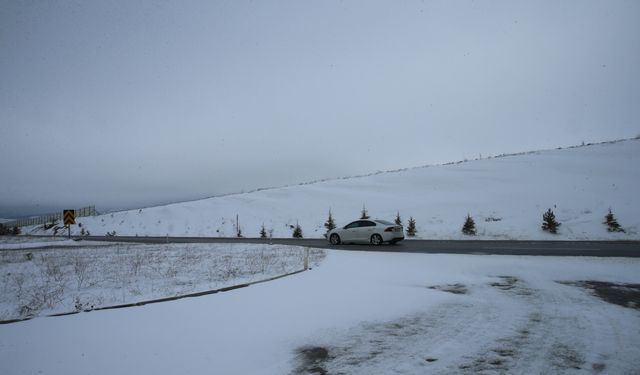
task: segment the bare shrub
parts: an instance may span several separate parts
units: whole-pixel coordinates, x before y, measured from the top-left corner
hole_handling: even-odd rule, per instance
[[[165,274],[165,276],[168,278],[175,279],[178,274],[178,269],[175,265],[171,265],[166,269]]]
[[[260,261],[260,257],[254,256],[247,256],[249,257],[245,257],[245,264],[247,272],[252,275],[258,274],[262,272],[263,272],[263,265]]]
[[[238,266],[234,263],[234,256],[227,255],[222,257],[221,268],[222,280],[228,280],[236,277],[240,274],[240,270]]]
[[[18,309],[18,316],[22,318],[29,317],[35,315],[36,310],[35,312],[30,305],[20,305],[20,306]]]
[[[202,254],[193,252],[190,248],[187,248],[185,252],[182,253],[182,257],[181,259],[184,265],[187,266],[194,266],[202,262],[203,258]]]
[[[266,251],[262,250],[259,256],[261,267],[261,273],[266,273],[269,269],[270,271],[271,267],[277,263],[279,256],[275,253],[272,251]]]
[[[166,256],[156,253],[158,252],[153,252],[148,258],[148,265],[157,275],[162,276],[163,274],[164,267],[163,265],[166,259]]]
[[[145,258],[143,254],[139,252],[136,252],[131,258],[130,264],[131,270],[134,276],[138,276],[140,270],[145,260]]]
[[[309,264],[315,266],[319,266],[320,264],[326,257],[327,252],[323,249],[314,248],[310,248],[309,251]]]
[[[45,277],[41,277],[36,280],[36,283],[27,293],[28,302],[20,308],[21,317],[25,313],[34,313],[39,311],[45,307],[51,309],[53,308],[62,301],[66,284],[62,281],[57,281],[45,275]]]
[[[42,256],[38,264],[41,274],[48,279],[52,279],[56,282],[60,282],[64,280],[64,274],[61,269],[61,265],[54,259],[55,258]]]
[[[75,311],[89,311],[94,309],[100,306],[104,303],[104,297],[88,293],[83,293],[85,294],[80,294],[75,296],[74,301],[74,305]]]
[[[89,264],[82,256],[76,255],[73,258],[73,269],[74,271],[78,289],[82,289],[84,286],[88,276],[88,272]]]
[[[263,246],[259,251],[249,251],[245,252],[244,260],[245,266],[245,272],[250,275],[264,274],[268,272],[278,260],[278,255],[271,250]]]
[[[14,275],[13,276],[12,281],[16,289],[15,290],[16,297],[19,299],[22,299],[23,293],[23,288],[25,281],[25,276],[22,274],[16,274]]]

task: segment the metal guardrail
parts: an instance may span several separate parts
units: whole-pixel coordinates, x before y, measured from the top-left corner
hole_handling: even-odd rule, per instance
[[[54,220],[63,221],[63,214],[62,210],[57,213],[47,214],[36,217],[22,218],[2,223],[6,228],[30,226],[35,225],[40,225],[53,222]],[[90,206],[86,207],[75,209],[75,218],[79,217],[96,216],[97,214],[95,206]]]

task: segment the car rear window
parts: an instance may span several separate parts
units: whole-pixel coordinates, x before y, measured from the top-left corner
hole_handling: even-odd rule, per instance
[[[383,220],[378,220],[376,221],[384,225],[394,225],[396,224]]]

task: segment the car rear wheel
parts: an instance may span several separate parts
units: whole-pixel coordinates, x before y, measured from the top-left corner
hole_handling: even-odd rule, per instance
[[[370,240],[371,244],[376,245],[380,245],[384,242],[383,241],[382,237],[378,234],[373,234]]]
[[[333,245],[339,245],[341,242],[339,235],[334,233],[330,237],[330,243]]]

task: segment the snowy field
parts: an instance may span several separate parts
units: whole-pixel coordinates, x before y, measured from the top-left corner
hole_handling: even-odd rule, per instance
[[[34,240],[30,242],[2,238],[0,242],[0,320],[20,319],[35,316],[86,310],[121,304],[126,304],[217,289],[260,280],[293,272],[303,269],[306,250],[295,246],[231,244],[166,244],[156,245],[120,244],[80,241]],[[320,262],[325,253],[320,250],[310,251],[310,266]]]
[[[524,154],[489,158],[445,165],[415,168],[355,178],[349,178],[271,189],[149,208],[125,211],[78,219],[82,226],[73,226],[74,233],[79,234],[83,229],[93,235],[104,235],[115,231],[117,235],[232,237],[236,235],[236,214],[244,237],[258,237],[262,225],[276,237],[291,237],[294,224],[298,221],[306,238],[321,238],[325,231],[323,226],[330,208],[337,224],[345,224],[359,217],[364,204],[372,218],[393,220],[399,211],[405,225],[410,216],[415,217],[419,239],[462,239],[461,228],[468,212],[475,220],[479,239],[552,240],[640,240],[640,201],[637,197],[640,190],[640,138],[625,141],[558,150],[538,151]],[[542,213],[552,208],[562,224],[556,236],[541,230]],[[602,222],[610,207],[626,233],[610,233]],[[41,229],[33,227],[22,230],[28,234],[46,234]]]
[[[32,320],[0,326],[0,374],[326,374],[637,374],[640,367],[640,312],[637,305],[640,280],[640,260],[620,258],[492,256],[371,253],[330,250],[320,266],[297,275],[228,292],[146,306]]]

